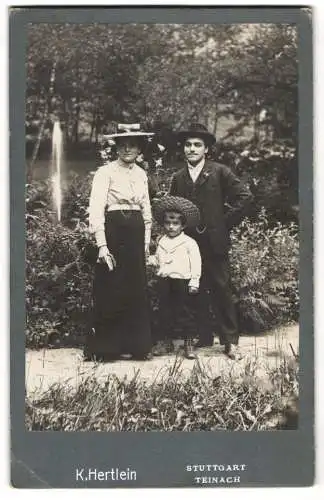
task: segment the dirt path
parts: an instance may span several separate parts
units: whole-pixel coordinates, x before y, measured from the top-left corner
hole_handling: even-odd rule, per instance
[[[74,389],[79,385],[81,381],[90,376],[96,377],[99,382],[103,382],[109,374],[114,374],[119,378],[132,378],[139,369],[139,378],[149,381],[165,376],[175,363],[176,355],[171,355],[154,358],[153,360],[144,362],[128,360],[122,360],[111,363],[100,364],[89,362],[83,362],[81,349],[64,348],[60,349],[43,349],[38,351],[26,350],[25,380],[27,393],[30,398],[35,398],[55,383],[63,383]],[[238,376],[245,371],[248,363],[254,368],[254,375],[263,378],[267,377],[266,373],[280,364],[283,358],[293,358],[293,351],[298,354],[299,340],[299,329],[297,324],[271,331],[265,334],[255,336],[244,336],[240,338],[240,345],[243,358],[240,362],[233,362],[224,356],[223,349],[218,343],[217,338],[214,347],[198,350],[198,362],[213,376],[230,372]],[[196,362],[181,358],[181,370],[184,376],[189,375]]]

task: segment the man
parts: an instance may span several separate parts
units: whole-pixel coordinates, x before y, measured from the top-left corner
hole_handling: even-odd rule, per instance
[[[239,336],[235,308],[230,287],[230,277],[228,253],[230,241],[229,232],[233,226],[238,224],[245,215],[245,211],[252,198],[250,191],[245,187],[229,168],[224,165],[211,161],[206,158],[209,149],[215,142],[215,138],[202,124],[192,124],[189,129],[178,133],[178,139],[183,149],[186,162],[183,168],[174,175],[171,181],[170,195],[181,196],[190,200],[200,208],[201,218],[200,225],[193,230],[188,230],[187,234],[196,240],[200,249],[202,260],[202,271],[201,284],[197,310],[199,329],[199,340],[196,347],[213,346],[213,333],[209,311],[209,296],[212,303],[212,307],[218,324],[220,345],[224,345],[224,352],[231,360],[240,359],[238,344]]]

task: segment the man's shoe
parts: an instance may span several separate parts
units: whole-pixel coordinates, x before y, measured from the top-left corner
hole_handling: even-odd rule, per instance
[[[191,339],[185,339],[184,346],[184,354],[187,359],[195,359],[196,357],[196,355],[193,348],[193,344]]]
[[[226,346],[225,347],[224,351],[227,356],[232,360],[237,360],[237,361],[242,359],[242,355],[237,345],[229,343],[228,343],[224,345]]]

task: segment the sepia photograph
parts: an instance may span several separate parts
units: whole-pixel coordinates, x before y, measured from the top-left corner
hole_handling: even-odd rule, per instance
[[[299,191],[298,28],[292,23],[165,24],[161,23],[63,23],[33,22],[27,24],[25,64],[26,79],[25,98],[25,243],[25,428],[29,431],[165,432],[178,431],[298,431],[299,425],[299,261],[300,219]]]

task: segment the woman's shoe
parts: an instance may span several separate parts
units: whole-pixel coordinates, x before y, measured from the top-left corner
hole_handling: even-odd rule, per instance
[[[138,361],[149,361],[153,359],[153,355],[150,351],[149,353],[143,354],[133,354],[132,359]]]
[[[83,361],[86,362],[95,362],[96,360],[96,354],[90,351],[86,348],[84,348],[83,353]]]
[[[103,356],[102,354],[101,361],[104,362],[113,362],[118,360],[119,359],[119,355],[115,354],[104,354]]]
[[[213,339],[210,340],[197,340],[199,341],[195,344],[195,348],[196,348],[212,347],[214,344],[214,343]]]
[[[86,362],[97,362],[95,363],[111,362],[115,361],[118,359],[118,355],[113,354],[99,353],[91,353],[87,351],[86,350],[83,354],[83,361]]]

